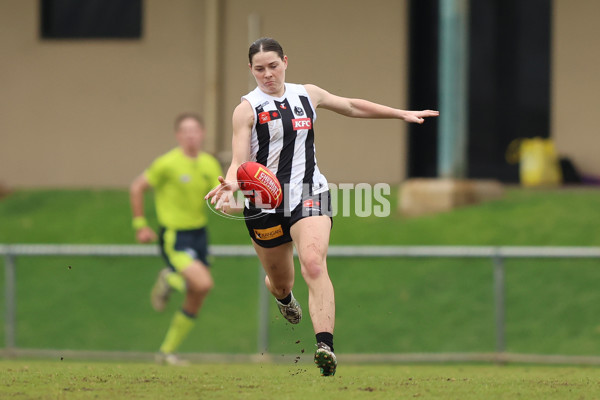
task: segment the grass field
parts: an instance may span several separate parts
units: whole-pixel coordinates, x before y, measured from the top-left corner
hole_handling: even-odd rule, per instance
[[[569,399],[588,400],[600,398],[600,370],[595,368],[567,367],[451,365],[440,366],[422,365],[343,365],[334,377],[320,377],[315,367],[302,363],[292,365],[268,364],[204,364],[181,368],[162,367],[150,364],[53,361],[0,361],[0,398],[23,399],[168,399],[299,399],[450,399],[473,400],[487,399],[562,400]]]
[[[337,297],[336,348],[339,353],[416,352],[486,352],[494,350],[492,267],[491,260],[463,259],[329,259],[329,266]],[[147,295],[162,261],[153,258],[19,257],[18,262],[17,346],[24,348],[154,351],[162,338],[174,310],[178,307],[182,297],[175,297],[164,314],[151,312]],[[559,245],[600,246],[599,190],[533,191],[511,189],[504,199],[439,215],[408,220],[395,214],[387,218],[335,218],[332,244],[505,245]],[[600,272],[598,260],[507,260],[507,350],[511,352],[584,355],[597,355],[600,338],[600,292],[597,288]],[[133,243],[126,191],[58,191],[20,191],[0,201],[0,243]],[[199,324],[182,347],[183,352],[232,352],[251,353],[256,351],[258,260],[225,257],[214,260],[215,288],[199,318]],[[273,353],[293,353],[314,340],[309,319],[295,328],[283,322],[272,304],[269,347]],[[212,217],[211,238],[215,244],[248,244],[243,223]],[[306,309],[307,305],[306,287],[298,275],[295,293]],[[151,198],[147,202],[148,214],[153,216]],[[0,319],[4,310],[3,295],[0,299]],[[0,341],[5,341],[2,328]]]
[[[600,246],[598,205],[600,201],[600,189],[536,190],[509,189],[503,199],[432,216],[408,219],[396,214],[397,194],[394,189],[389,197],[392,205],[392,215],[386,218],[368,217],[335,217],[331,240],[331,244],[458,245],[525,245]],[[134,238],[130,225],[131,218],[127,192],[122,190],[26,190],[19,191],[0,201],[0,243],[134,243]],[[210,214],[211,240],[216,244],[248,244],[248,239],[243,222],[227,220]],[[155,225],[152,196],[147,196],[146,208],[150,223]]]

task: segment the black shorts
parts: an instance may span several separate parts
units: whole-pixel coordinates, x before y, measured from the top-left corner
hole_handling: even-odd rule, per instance
[[[193,229],[189,230],[177,230],[166,228],[161,228],[159,232],[159,243],[161,254],[169,267],[178,272],[182,272],[186,268],[195,260],[201,261],[204,265],[208,266],[208,236],[206,228]]]
[[[332,214],[331,209],[331,197],[329,191],[310,196],[306,196],[298,206],[288,215],[282,212],[270,213],[261,213],[260,209],[253,207],[244,209],[245,222],[251,238],[261,247],[270,248],[292,241],[290,230],[291,226],[300,220],[307,217],[325,215],[331,218]]]

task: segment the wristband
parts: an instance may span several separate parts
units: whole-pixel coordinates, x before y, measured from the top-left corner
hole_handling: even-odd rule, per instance
[[[148,226],[148,224],[146,218],[142,216],[137,216],[139,217],[134,217],[132,221],[132,227],[136,230],[138,230],[144,227]]]

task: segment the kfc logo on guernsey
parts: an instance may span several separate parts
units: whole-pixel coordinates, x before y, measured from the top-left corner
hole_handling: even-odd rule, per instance
[[[312,129],[312,120],[309,118],[300,118],[296,119],[292,119],[292,125],[294,130],[308,129]]]

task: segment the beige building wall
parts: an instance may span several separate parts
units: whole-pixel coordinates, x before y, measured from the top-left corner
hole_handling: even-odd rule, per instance
[[[101,187],[124,186],[149,163],[154,156],[174,145],[171,124],[174,114],[182,110],[201,109],[202,48],[202,29],[197,17],[203,13],[203,3],[195,0],[145,0],[143,40],[43,40],[39,39],[38,0],[10,0],[0,2],[0,42],[1,56],[0,85],[2,92],[0,99],[0,180],[14,187],[50,186],[59,187]]]
[[[205,88],[205,12],[209,1],[193,0],[144,0],[143,38],[139,40],[45,40],[39,39],[38,0],[8,0],[0,2],[0,88],[0,181],[13,187],[124,187],[156,156],[175,145],[172,133],[172,121],[175,114],[184,110],[203,111]],[[406,1],[376,0],[369,2],[327,1],[279,2],[276,7],[269,1],[222,0],[221,71],[222,85],[219,91],[217,120],[208,122],[221,128],[207,139],[208,151],[230,150],[232,110],[248,89],[247,49],[248,45],[248,14],[259,14],[263,33],[280,39],[290,59],[288,82],[314,83],[340,95],[366,98],[400,107],[406,105]],[[322,111],[316,125],[317,154],[321,168],[332,182],[399,182],[405,175],[405,127],[401,122],[352,120]]]
[[[598,112],[600,108],[600,26],[599,22],[600,12],[600,2],[585,0],[554,0],[552,67],[552,135],[555,140],[559,153],[572,159],[579,170],[585,174],[600,176],[600,130],[598,122]]]
[[[216,0],[145,0],[142,40],[43,40],[39,39],[38,0],[5,0],[0,5],[0,181],[13,187],[124,187],[155,157],[175,145],[172,134],[172,118],[183,109],[204,112],[206,87],[205,52],[207,2]],[[407,0],[376,0],[364,2],[342,0],[291,2],[280,2],[277,7],[265,0],[222,0],[220,69],[221,85],[216,92],[217,120],[209,123],[220,128],[206,140],[210,152],[230,149],[231,129],[230,115],[242,95],[248,91],[247,49],[248,45],[248,16],[254,13],[260,17],[262,34],[280,39],[289,58],[288,82],[313,83],[342,96],[360,97],[399,107],[406,107],[407,79]],[[600,159],[596,155],[600,140],[595,119],[598,106],[600,52],[596,42],[600,32],[595,16],[600,14],[600,3],[583,0],[554,0],[552,87],[552,134],[561,153],[570,156],[583,173],[600,175]],[[406,127],[402,122],[348,119],[320,109],[316,126],[317,155],[321,169],[332,182],[399,182],[405,177]]]

